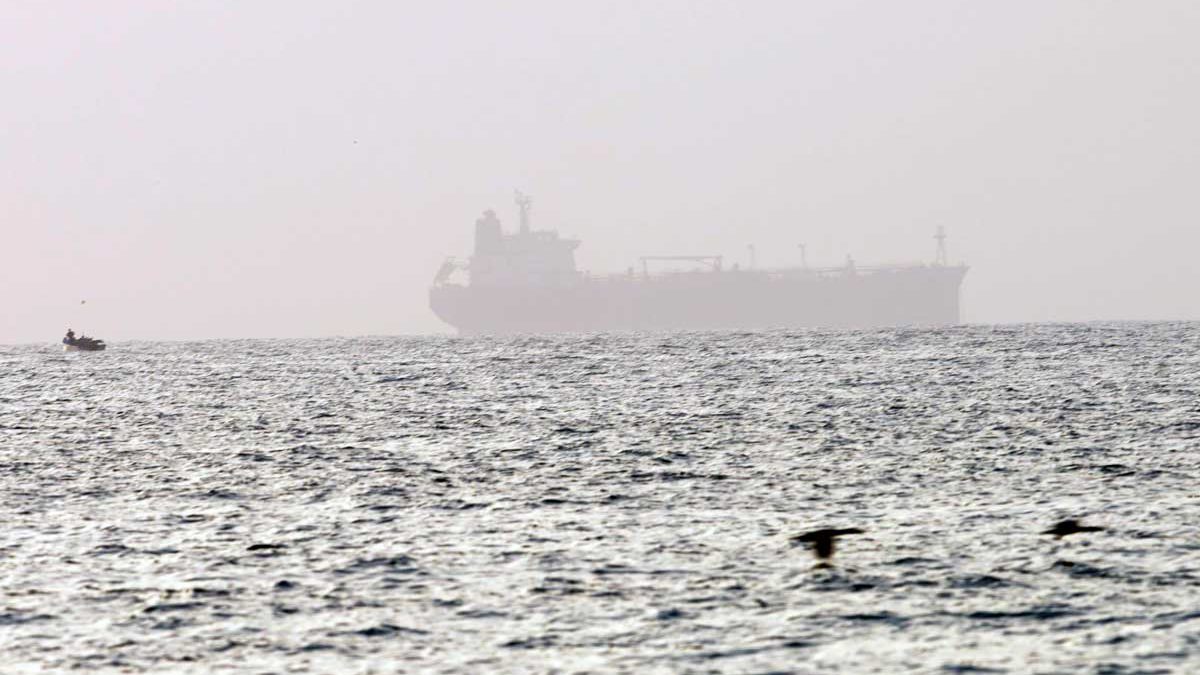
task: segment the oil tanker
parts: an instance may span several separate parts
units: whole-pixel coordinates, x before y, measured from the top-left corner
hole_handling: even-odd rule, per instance
[[[531,199],[518,192],[519,231],[506,233],[494,211],[486,211],[475,223],[474,251],[468,260],[447,259],[437,272],[430,291],[430,305],[435,314],[461,334],[564,333],[623,331],[730,330],[804,327],[855,328],[955,324],[960,322],[960,288],[968,267],[947,264],[944,229],[936,230],[937,255],[930,264],[859,266],[850,258],[840,267],[814,268],[804,264],[793,268],[767,269],[724,265],[722,255],[644,256],[638,267],[619,274],[593,275],[576,269],[574,253],[581,241],[560,237],[556,231],[530,229]],[[662,271],[651,267],[672,262],[677,269]]]

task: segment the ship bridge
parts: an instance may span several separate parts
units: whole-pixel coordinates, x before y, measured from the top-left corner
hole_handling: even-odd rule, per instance
[[[500,221],[493,210],[486,211],[475,223],[475,249],[468,266],[471,287],[552,286],[574,282],[579,278],[573,253],[580,244],[578,240],[561,238],[556,231],[547,230],[533,231],[530,226],[531,199],[518,192],[516,201],[520,211],[520,230],[510,234],[504,232]]]

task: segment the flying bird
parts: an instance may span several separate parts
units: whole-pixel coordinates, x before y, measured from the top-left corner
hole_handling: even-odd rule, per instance
[[[815,557],[822,562],[832,558],[835,551],[835,542],[837,537],[854,534],[863,534],[864,530],[857,528],[823,528],[804,533],[791,538],[791,543],[810,543]]]
[[[1060,521],[1049,529],[1043,531],[1041,534],[1052,535],[1057,539],[1060,539],[1071,534],[1104,531],[1104,527],[1082,525],[1077,519],[1066,519]]]

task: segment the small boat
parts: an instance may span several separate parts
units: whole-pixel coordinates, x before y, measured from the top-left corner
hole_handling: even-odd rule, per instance
[[[62,340],[64,351],[102,351],[106,349],[106,345],[102,339],[98,339],[81,335],[76,337],[72,329],[68,329],[66,336]]]

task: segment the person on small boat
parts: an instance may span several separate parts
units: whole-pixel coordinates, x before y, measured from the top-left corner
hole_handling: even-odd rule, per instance
[[[68,328],[66,335],[63,340],[63,343],[69,345],[75,343],[75,334],[72,328]]]

